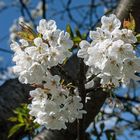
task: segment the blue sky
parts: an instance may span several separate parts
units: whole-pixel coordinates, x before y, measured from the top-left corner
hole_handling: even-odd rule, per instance
[[[1,48],[5,49],[10,50],[8,39],[9,39],[9,29],[11,25],[12,25],[14,20],[21,16],[20,9],[20,4],[19,7],[16,7],[12,6],[11,8],[11,2],[12,4],[13,0],[3,0],[9,8],[5,9],[4,11],[0,11],[0,20],[1,18],[0,27],[0,48]],[[0,62],[1,67],[5,67],[4,68],[8,66],[13,65],[12,60],[11,54],[2,52],[0,50],[0,56],[2,56],[4,61]],[[69,22],[69,21],[66,14],[65,13],[63,21],[60,16],[60,15],[54,17],[53,19],[56,20],[57,24],[60,29],[64,29],[64,31],[66,26]],[[51,12],[51,8],[57,9],[57,11],[61,10],[62,9],[62,5],[59,0],[54,0],[53,3],[54,4],[48,5],[47,18],[51,19],[50,18]],[[83,5],[84,5],[90,2],[90,0],[77,0],[76,2],[74,1],[73,0],[71,6],[77,6],[82,4]],[[32,7],[36,7],[36,6],[39,1],[40,0],[31,0],[32,4],[31,5]],[[80,16],[78,15],[77,14],[75,9],[72,13],[75,16],[76,20],[80,20]],[[101,16],[103,14],[103,10],[104,9],[100,8],[98,10],[99,12],[97,13]],[[72,22],[71,25],[74,29],[75,27],[75,26]],[[1,40],[4,36],[5,38],[5,39],[1,41]],[[98,3],[98,0],[97,1]]]

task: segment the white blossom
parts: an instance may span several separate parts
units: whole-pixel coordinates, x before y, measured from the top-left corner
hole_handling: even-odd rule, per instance
[[[55,66],[59,63],[62,64],[66,57],[65,56],[63,53],[63,50],[60,48],[54,47],[50,47],[48,50],[48,66],[53,67],[51,66]]]
[[[117,59],[115,60],[122,61],[126,58],[128,57],[129,58],[133,58],[135,55],[133,51],[133,46],[131,44],[125,43],[121,40],[118,40],[113,42],[111,47],[108,48],[108,50],[109,56],[113,56]]]
[[[63,49],[69,49],[73,46],[73,42],[70,38],[70,37],[69,33],[63,31],[61,32],[60,32],[58,40],[58,44],[63,47],[65,48]]]
[[[84,62],[86,62],[87,61],[89,57],[87,53],[88,48],[90,47],[90,43],[86,42],[88,41],[82,40],[84,41],[81,41],[79,45],[81,49],[78,51],[77,56],[81,58],[84,58]]]
[[[25,39],[21,39],[18,41],[22,44],[20,45],[27,47],[29,45],[28,41],[25,40]]]
[[[19,44],[18,43],[13,41],[13,42],[10,46],[11,50],[12,50],[17,53],[21,52],[22,51]]]
[[[115,16],[117,15],[112,14],[110,15],[108,16],[110,17],[103,16],[101,19],[102,26],[101,27],[102,29],[110,31],[110,32],[114,30],[115,29],[116,29],[120,28],[121,24],[120,20]]]
[[[57,91],[56,94],[50,90],[47,89],[45,85],[45,89],[38,88],[32,91],[30,91],[30,94],[33,99],[32,102],[33,103],[29,105],[30,113],[31,115],[36,117],[35,122],[36,122],[42,125],[45,125],[47,129],[55,129],[59,130],[62,129],[66,129],[66,123],[68,122],[72,122],[76,119],[81,118],[83,113],[87,113],[82,109],[83,106],[81,102],[80,104],[81,98],[77,95],[70,95],[69,91],[68,90],[61,87],[60,88],[56,88]]]
[[[105,40],[106,39],[112,38],[111,37],[111,33],[109,31],[101,29],[102,28],[97,27],[96,31],[90,31],[89,36],[93,41],[92,40],[92,44],[100,43],[101,42]]]
[[[133,59],[129,58],[126,58],[125,60],[124,58],[122,70],[123,74],[123,78],[122,81],[127,85],[128,85],[130,80],[132,79],[137,81],[140,80],[140,77],[136,76],[136,74],[135,73],[140,71],[140,59],[138,58],[131,58]]]
[[[126,29],[120,29],[121,24],[120,20],[114,15],[112,13],[109,17],[103,16],[101,19],[101,28],[97,27],[96,31],[90,31],[89,36],[91,40],[91,44],[87,41],[81,41],[80,45],[80,48],[77,54],[78,57],[83,58],[84,58],[84,63],[89,66],[89,69],[93,71],[87,74],[87,80],[90,76],[98,74],[98,77],[102,78],[101,79],[101,85],[113,85],[116,87],[120,85],[120,81],[123,84],[127,85],[129,84],[131,79],[138,81],[140,79],[138,75],[135,73],[140,71],[139,66],[140,60],[136,55],[136,53],[134,49],[134,45],[137,41],[137,40],[132,30]],[[86,87],[91,84],[92,86],[92,80],[91,83],[87,83]]]
[[[20,38],[19,43],[12,41],[14,42],[10,45],[12,50],[15,52],[13,59],[13,60],[16,64],[16,66],[14,66],[14,72],[19,75],[19,78],[22,83],[30,83],[30,84],[34,83],[38,83],[38,84],[45,80],[47,74],[45,73],[48,73],[48,69],[59,64],[62,64],[65,59],[71,56],[71,52],[68,49],[72,47],[73,43],[68,33],[63,33],[65,32],[55,28],[57,28],[55,21],[51,20],[47,21],[45,19],[41,19],[43,20],[40,20],[39,25],[37,29],[39,33],[46,36],[46,38],[44,38],[40,35],[36,37],[33,41],[29,43],[26,39],[21,39]],[[23,19],[21,17],[20,21],[25,19]],[[58,41],[61,40],[60,42]]]
[[[94,86],[94,80],[92,80],[88,82],[85,84],[85,87],[86,89],[91,88]]]
[[[112,33],[114,40],[118,40],[118,39],[122,40],[126,43],[130,43],[130,44],[138,42],[137,41],[137,40],[135,36],[134,35],[132,30],[125,29],[119,30],[121,29],[115,29]]]
[[[59,35],[61,31],[62,30],[57,29],[56,30],[51,32],[47,32],[43,34],[43,39],[46,40],[46,38],[49,42],[51,46],[56,46],[58,41]]]
[[[37,31],[41,34],[43,35],[44,34],[47,32],[51,32],[56,30],[57,26],[56,27],[56,22],[53,20],[45,21],[47,20],[44,19],[40,20],[39,25],[38,27],[37,25]]]
[[[34,44],[38,47],[43,47],[41,48],[45,47],[44,48],[46,47],[47,49],[48,45],[47,44],[43,42],[42,38],[38,37],[34,39]]]
[[[37,30],[39,34],[36,34],[36,38],[29,42],[24,39],[20,39],[18,43],[13,41],[13,42],[10,46],[13,51],[14,51],[14,55],[13,60],[16,64],[13,68],[14,72],[19,76],[19,81],[26,84],[31,84],[35,86],[35,90],[29,91],[32,98],[32,102],[29,106],[30,111],[30,115],[35,117],[34,121],[42,125],[46,126],[47,129],[51,129],[55,130],[66,129],[66,123],[75,121],[76,119],[80,119],[84,113],[86,113],[83,109],[83,105],[81,102],[81,97],[76,93],[70,93],[70,90],[65,86],[61,84],[61,78],[57,75],[52,75],[50,71],[51,68],[59,64],[62,64],[65,59],[70,57],[72,53],[70,51],[73,45],[73,41],[70,38],[69,33],[57,29],[56,23],[53,20],[47,21],[43,19],[39,21],[39,26],[37,26]]]

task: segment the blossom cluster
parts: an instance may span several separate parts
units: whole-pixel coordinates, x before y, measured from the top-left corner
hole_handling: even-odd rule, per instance
[[[87,112],[83,111],[85,110],[82,110],[83,106],[83,104],[79,102],[81,102],[81,97],[77,94],[73,93],[75,94],[70,93],[68,89],[60,85],[60,79],[58,75],[54,76],[52,76],[50,75],[47,81],[48,82],[44,84],[43,88],[36,88],[35,90],[31,91],[30,92],[31,97],[33,98],[32,103],[29,107],[30,111],[30,114],[36,118],[35,121],[36,122],[42,125],[45,125],[47,129],[55,129],[59,130],[63,128],[64,129],[66,129],[66,123],[75,121],[78,118],[82,118],[82,114]]]
[[[136,53],[134,49],[134,45],[137,41],[137,40],[132,30],[126,29],[121,29],[121,24],[120,20],[114,15],[112,13],[109,17],[103,16],[101,19],[101,27],[97,27],[96,31],[90,31],[89,36],[91,40],[91,42],[84,40],[80,42],[80,48],[77,55],[79,57],[84,59],[84,63],[88,66],[89,66],[90,76],[93,74],[94,75],[99,75],[97,76],[101,78],[101,84],[104,86],[108,85],[112,85],[116,87],[119,86],[120,82],[124,84],[124,85],[128,85],[129,84],[131,79],[136,80],[140,80],[140,78],[134,74],[140,71],[140,60],[136,55]]]
[[[50,71],[51,68],[59,64],[62,64],[65,60],[71,56],[70,50],[73,46],[73,42],[70,38],[69,33],[59,30],[56,25],[55,21],[51,20],[47,21],[45,19],[41,19],[37,28],[37,33],[32,30],[27,26],[23,27],[28,32],[19,32],[24,37],[17,42],[13,41],[10,47],[14,52],[13,61],[17,64],[13,67],[13,71],[19,76],[19,81],[26,84],[30,84],[35,85],[36,89],[29,92],[32,98],[32,102],[29,106],[30,114],[35,117],[35,121],[42,125],[45,125],[49,129],[66,129],[66,123],[71,122],[77,119],[82,118],[82,114],[86,112],[83,109],[82,111],[83,105],[81,102],[81,97],[76,93],[71,93],[67,86],[62,85],[60,81],[60,77],[57,75],[52,75]]]
[[[73,43],[68,33],[57,29],[55,21],[52,20],[48,21],[42,19],[37,27],[38,34],[32,41],[28,41],[24,39],[20,39],[19,42],[13,42],[10,47],[15,53],[13,59],[13,60],[16,64],[13,68],[15,73],[19,74],[19,78],[20,82],[33,84],[34,83],[38,84],[42,84],[43,81],[46,81],[47,73],[48,73],[48,69],[59,64],[62,64],[65,59],[71,56],[71,52],[69,50],[73,45]]]
[[[16,64],[13,68],[14,73],[16,73],[19,77],[19,81],[26,84],[30,84],[35,86],[36,88],[30,92],[32,102],[29,106],[30,114],[35,117],[35,122],[46,126],[47,129],[66,129],[66,124],[69,122],[73,122],[77,119],[83,118],[81,116],[87,112],[83,109],[83,105],[81,101],[81,98],[76,90],[74,91],[69,89],[67,85],[62,84],[61,79],[58,75],[51,75],[51,68],[58,65],[62,64],[68,58],[72,55],[71,49],[74,44],[70,37],[69,33],[59,30],[54,20],[45,21],[45,19],[41,19],[37,28],[37,32],[33,31],[29,26],[22,25],[23,31],[19,32],[21,39],[17,42],[13,41],[10,47],[14,51],[14,55],[13,60]],[[136,80],[140,80],[140,79],[135,73],[140,71],[140,59],[136,55],[135,51],[134,46],[137,40],[132,30],[126,29],[121,29],[121,22],[115,15],[111,14],[109,17],[103,16],[101,19],[101,27],[99,27],[94,31],[90,31],[89,35],[91,42],[84,40],[79,43],[80,48],[77,53],[78,57],[83,58],[84,62],[89,68],[86,74],[87,79],[88,83],[85,84],[85,88],[89,88],[94,86],[94,79],[90,77],[97,75],[101,80],[101,84],[104,88],[109,85],[117,87],[121,83],[128,85],[131,79]]]

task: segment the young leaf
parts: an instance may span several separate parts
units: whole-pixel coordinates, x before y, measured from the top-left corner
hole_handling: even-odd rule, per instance
[[[70,25],[68,24],[67,23],[66,30],[70,35],[71,39],[72,38],[74,37],[73,32]]]
[[[73,40],[75,43],[79,43],[81,40],[81,38],[79,37],[74,37]]]
[[[76,35],[81,38],[82,38],[81,34],[78,28],[76,28],[75,31]]]
[[[12,122],[16,122],[17,121],[17,117],[10,117],[8,120]]]
[[[11,128],[9,132],[8,137],[9,138],[15,134],[24,124],[19,124],[15,125]]]
[[[135,30],[135,26],[136,26],[134,17],[130,14],[130,18],[128,20],[124,20],[123,25],[123,27],[134,31]]]
[[[17,36],[20,38],[27,40],[27,41],[32,42],[37,36],[33,29],[29,26],[22,22],[21,24],[20,22],[21,31],[17,32]]]
[[[23,120],[22,114],[18,114],[18,120],[20,123],[24,123],[24,118]]]
[[[136,35],[137,41],[138,42],[140,42],[140,34],[138,34]]]
[[[82,34],[82,39],[85,40],[86,40],[87,36],[87,34],[85,33]]]

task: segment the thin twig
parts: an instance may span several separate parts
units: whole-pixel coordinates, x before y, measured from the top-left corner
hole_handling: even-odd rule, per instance
[[[122,96],[116,95],[117,98],[124,101],[129,101],[137,103],[140,103],[140,102],[139,98],[138,100],[137,97],[132,98],[128,97],[124,97]]]
[[[32,22],[34,23],[34,19],[33,19],[31,14],[29,10],[23,1],[24,0],[19,0],[21,4],[21,5],[23,8],[23,10],[24,8],[29,17]],[[23,12],[22,11],[22,13],[23,13]]]
[[[42,16],[45,20],[46,18],[46,0],[42,0],[42,12],[43,10]]]
[[[0,51],[7,53],[13,54],[13,52],[9,50],[1,48],[0,47]]]

